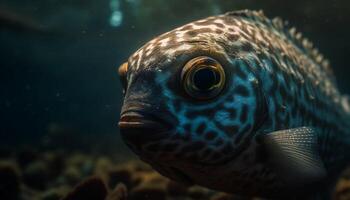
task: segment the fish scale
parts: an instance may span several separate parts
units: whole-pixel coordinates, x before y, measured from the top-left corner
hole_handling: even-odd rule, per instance
[[[327,60],[312,44],[286,22],[278,18],[271,20],[260,11],[243,10],[231,12],[193,22],[165,33],[148,42],[132,55],[119,71],[122,80],[126,86],[120,126],[123,139],[140,158],[150,164],[162,174],[177,181],[201,185],[213,189],[242,195],[281,198],[290,198],[311,197],[321,187],[332,188],[330,179],[335,179],[348,162],[349,156],[346,150],[350,148],[350,107],[348,99],[338,91],[334,75]],[[201,83],[217,83],[204,91],[185,89],[193,87],[196,69],[205,69],[219,79]],[[310,186],[309,194],[301,189]],[[218,90],[213,97],[209,97],[214,90]],[[186,76],[187,72],[194,76]],[[163,127],[160,131],[156,127]]]
[[[310,56],[310,58],[305,58],[305,55],[301,55],[297,52],[293,52],[297,55],[289,57],[295,57],[296,63],[300,63],[295,67],[288,64],[289,68],[282,70],[277,63],[275,66],[274,72],[279,71],[291,77],[290,69],[294,70],[299,69],[300,73],[305,75],[299,84],[299,90],[302,94],[301,104],[309,115],[310,119],[305,119],[307,120],[318,121],[314,124],[330,123],[330,126],[335,126],[336,130],[334,134],[346,134],[349,129],[349,122],[348,124],[349,113],[344,111],[340,102],[341,96],[336,88],[335,79],[327,61],[323,59],[323,56],[315,49],[311,49],[312,45],[307,40],[302,38],[299,34],[295,32],[295,28],[292,28],[290,31],[286,32],[288,37],[291,38],[298,48],[302,50],[302,52]],[[328,119],[317,110],[322,109],[327,110]],[[305,94],[306,95],[312,96],[311,102],[306,100]],[[281,81],[277,84],[282,86],[286,84],[283,80],[276,79]],[[280,24],[279,30],[281,31],[285,30],[285,27]],[[298,82],[298,78],[296,76],[293,83]],[[319,105],[318,109],[312,106],[315,105]],[[281,58],[273,58],[271,59],[282,60]],[[334,120],[345,120],[340,122]],[[275,96],[281,93],[276,92]],[[339,118],[337,115],[344,116]],[[275,26],[276,22],[271,25]],[[280,54],[272,54],[275,55],[282,55]],[[279,104],[278,101],[274,104]],[[285,52],[286,55],[288,52]],[[317,97],[313,96],[317,95]],[[333,112],[329,111],[333,110]]]

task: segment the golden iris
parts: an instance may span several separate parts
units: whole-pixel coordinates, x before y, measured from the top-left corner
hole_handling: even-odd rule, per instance
[[[205,56],[201,56],[192,59],[186,63],[182,71],[181,75],[181,79],[183,87],[186,93],[190,96],[197,99],[205,100],[210,99],[215,97],[223,90],[225,83],[225,72],[221,64],[216,60],[212,58]]]

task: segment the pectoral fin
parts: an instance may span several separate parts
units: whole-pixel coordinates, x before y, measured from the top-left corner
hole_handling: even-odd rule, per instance
[[[319,147],[318,140],[318,135],[314,129],[309,127],[299,127],[299,128],[277,131],[262,135],[258,139],[262,146],[266,156],[267,156],[267,161],[276,172],[278,176],[287,183],[293,184],[306,183],[306,184],[316,182],[325,178],[326,176],[326,170],[320,157],[318,147]]]

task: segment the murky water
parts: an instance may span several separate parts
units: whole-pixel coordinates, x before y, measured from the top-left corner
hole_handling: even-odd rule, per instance
[[[348,60],[350,52],[350,2],[338,0],[326,1],[269,1],[183,0],[172,1],[156,0],[104,0],[100,1],[84,0],[61,1],[55,0],[43,1],[2,0],[0,4],[0,148],[0,199],[59,199],[71,192],[74,186],[89,177],[94,176],[100,177],[106,186],[97,179],[87,181],[86,187],[96,191],[94,199],[104,199],[109,192],[109,199],[124,199],[123,195],[128,193],[130,199],[228,199],[233,198],[220,193],[196,187],[185,187],[163,178],[141,163],[128,161],[137,159],[120,139],[117,125],[122,99],[122,91],[116,68],[125,61],[131,53],[155,36],[179,26],[197,19],[234,10],[247,9],[263,10],[268,17],[280,16],[296,26],[329,60],[334,71],[340,92],[350,94],[350,86]],[[344,179],[335,199],[350,199],[350,194],[345,192],[349,189],[349,182]],[[74,196],[69,199],[78,199],[85,198]],[[113,191],[120,182],[124,184]]]

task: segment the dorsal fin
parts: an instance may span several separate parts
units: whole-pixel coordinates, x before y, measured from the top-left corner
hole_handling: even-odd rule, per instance
[[[259,22],[267,26],[285,34],[287,38],[291,40],[297,47],[311,58],[315,62],[321,66],[324,71],[328,74],[331,80],[335,83],[335,77],[328,60],[324,58],[324,56],[319,52],[317,48],[314,47],[312,42],[310,42],[307,38],[303,37],[301,32],[298,32],[295,27],[290,27],[288,21],[284,21],[278,17],[273,18],[272,20],[265,16],[262,10],[257,11],[245,10],[238,11],[234,11],[228,12],[224,15],[245,18],[250,20]]]
[[[247,10],[248,9],[244,10],[233,11],[225,13],[225,15],[229,16],[245,18],[261,22],[262,23],[266,24],[270,23],[270,21],[264,14],[262,10],[257,11]]]

